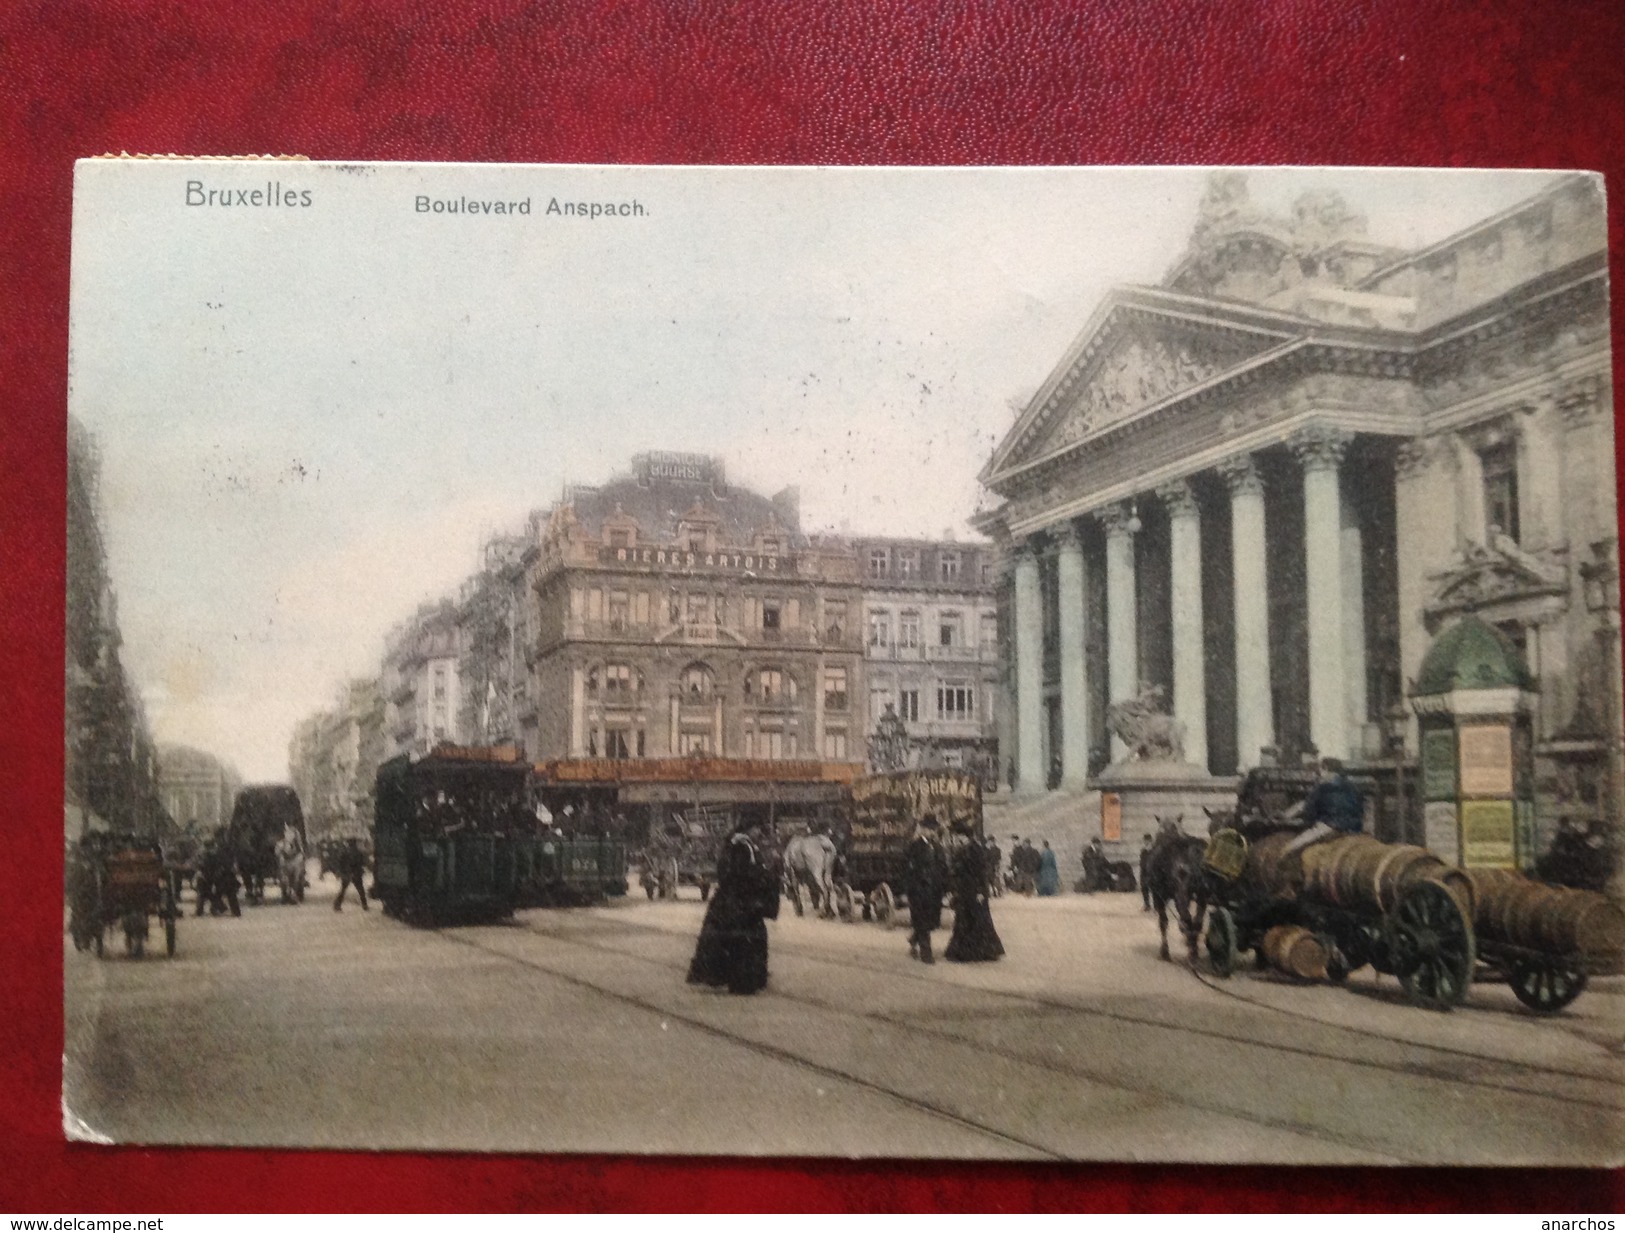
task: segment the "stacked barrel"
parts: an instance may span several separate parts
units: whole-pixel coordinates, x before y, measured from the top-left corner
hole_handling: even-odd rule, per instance
[[[1435,881],[1447,887],[1469,915],[1474,909],[1474,887],[1468,876],[1419,846],[1389,844],[1361,834],[1324,840],[1289,855],[1284,852],[1295,836],[1280,831],[1263,837],[1249,848],[1246,876],[1256,890],[1271,898],[1292,898],[1301,894],[1322,903],[1352,911],[1386,913],[1394,907],[1407,889],[1419,881]]]
[[[1468,870],[1475,892],[1474,924],[1478,935],[1496,942],[1536,951],[1579,957],[1588,969],[1596,973],[1625,971],[1625,910],[1606,896],[1588,891],[1546,885],[1511,871],[1491,869]]]

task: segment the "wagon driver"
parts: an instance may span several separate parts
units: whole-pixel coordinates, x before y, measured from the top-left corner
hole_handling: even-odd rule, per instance
[[[1363,829],[1364,805],[1362,793],[1345,777],[1341,760],[1329,757],[1322,760],[1320,778],[1303,803],[1301,818],[1308,825],[1282,851],[1283,857],[1320,841],[1337,836],[1357,834]]]

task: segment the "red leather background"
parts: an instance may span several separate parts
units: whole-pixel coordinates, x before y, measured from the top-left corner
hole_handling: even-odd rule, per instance
[[[989,1166],[120,1150],[65,1146],[60,1135],[60,867],[63,479],[71,164],[76,157],[117,150],[205,154],[291,151],[321,158],[604,162],[1103,163],[1280,162],[1578,167],[1610,172],[1612,247],[1620,252],[1625,155],[1625,6],[1614,0],[1371,3],[1367,0],[930,3],[905,0],[780,4],[685,0],[453,4],[307,0],[40,0],[6,5],[0,21],[0,606],[0,828],[7,856],[0,881],[0,1210],[43,1212],[241,1210],[276,1204],[306,1210],[757,1208],[1028,1209],[1439,1208],[1574,1211],[1618,1206],[1620,1175],[1575,1172],[1303,1170]]]

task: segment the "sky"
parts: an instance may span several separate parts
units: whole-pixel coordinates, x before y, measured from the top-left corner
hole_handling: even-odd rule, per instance
[[[968,535],[982,464],[1114,283],[1159,283],[1186,247],[1206,173],[1203,169],[710,169],[210,162],[88,161],[76,173],[68,410],[96,434],[103,454],[103,521],[128,664],[158,736],[224,757],[251,780],[284,780],[293,725],[333,701],[343,680],[377,672],[385,633],[420,602],[451,593],[476,566],[481,541],[557,500],[566,482],[601,483],[650,448],[722,455],[731,481],[766,492],[799,486],[805,527],[887,535]],[[1301,191],[1335,189],[1369,219],[1369,239],[1405,248],[1429,244],[1541,190],[1549,173],[1321,169],[1250,169],[1253,204],[1284,214]],[[420,212],[421,199],[529,202],[529,214]],[[637,203],[643,213],[592,218],[547,213],[551,201]],[[308,191],[310,205],[253,205],[236,196],[258,190],[265,200]],[[230,192],[233,205],[187,205],[190,196]]]

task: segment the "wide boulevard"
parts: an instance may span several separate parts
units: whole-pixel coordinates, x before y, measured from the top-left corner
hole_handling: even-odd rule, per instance
[[[235,918],[185,918],[173,960],[157,945],[142,959],[65,952],[67,1133],[100,1141],[547,1151],[1271,1161],[1600,1163],[1619,1159],[1625,1059],[1625,983],[1599,980],[1565,1014],[1542,1020],[1520,1008],[1504,985],[1475,986],[1467,1006],[1446,1015],[1408,1007],[1394,980],[1359,972],[1345,987],[1305,986],[1246,970],[1225,982],[1157,958],[1155,924],[1134,895],[996,900],[993,913],[1009,953],[997,964],[923,966],[908,959],[904,930],[783,915],[771,925],[771,988],[747,998],[688,987],[683,978],[704,908],[697,898],[651,904],[639,894],[598,908],[525,912],[503,925],[419,931],[351,903],[333,913],[329,879],[301,907],[270,903]]]

